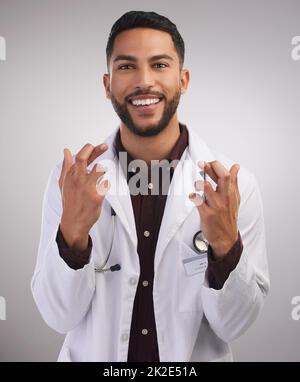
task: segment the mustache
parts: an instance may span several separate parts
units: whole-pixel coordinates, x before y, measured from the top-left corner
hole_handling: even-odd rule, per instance
[[[159,98],[164,98],[164,96],[160,93],[155,91],[143,90],[145,91],[140,90],[133,93],[132,93],[126,97],[126,101],[129,101],[130,98],[142,95],[148,95],[155,96]]]

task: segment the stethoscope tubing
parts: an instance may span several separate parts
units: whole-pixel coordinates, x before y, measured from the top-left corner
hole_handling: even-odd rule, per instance
[[[95,267],[95,272],[102,273],[107,271],[111,271],[111,269],[109,268],[104,269],[108,261],[111,254],[112,249],[114,240],[115,230],[115,218],[116,214],[112,207],[111,208],[112,226],[112,237],[108,254],[104,262],[100,267],[96,268]]]

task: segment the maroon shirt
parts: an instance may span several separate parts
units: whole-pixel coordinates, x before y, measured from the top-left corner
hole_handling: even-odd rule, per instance
[[[140,187],[144,186],[148,190],[137,195],[130,194],[134,213],[138,244],[137,249],[140,266],[140,276],[134,302],[128,352],[128,362],[135,362],[144,361],[153,362],[159,362],[159,355],[153,301],[154,258],[157,241],[166,201],[168,194],[162,194],[161,186],[162,172],[159,177],[159,195],[151,195],[151,190],[156,186],[151,184],[151,168],[148,168],[148,177]],[[208,266],[206,271],[210,288],[221,289],[230,273],[236,266],[240,258],[243,248],[240,233],[239,238],[227,255],[221,259],[214,260],[212,249],[209,245],[208,254]],[[69,266],[74,269],[79,269],[89,262],[92,246],[92,240],[89,236],[88,248],[80,253],[68,248],[59,227],[56,238],[60,255]],[[180,124],[180,135],[167,160],[170,162],[175,159],[179,160],[188,145],[188,131],[185,125]],[[122,144],[119,129],[114,144],[114,148],[118,156],[121,151],[126,152]],[[128,181],[135,173],[129,165],[129,170],[122,168]],[[128,165],[134,159],[127,153],[127,159]],[[172,180],[174,169],[171,165],[170,170],[170,177]]]

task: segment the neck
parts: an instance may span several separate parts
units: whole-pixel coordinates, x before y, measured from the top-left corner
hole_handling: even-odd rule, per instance
[[[135,159],[140,159],[145,161],[149,165],[151,164],[151,160],[159,160],[166,159],[169,155],[180,135],[180,131],[179,124],[176,114],[175,114],[166,128],[157,135],[150,137],[143,137],[136,135],[132,132],[121,122],[120,129],[120,136],[122,144],[127,152]]]

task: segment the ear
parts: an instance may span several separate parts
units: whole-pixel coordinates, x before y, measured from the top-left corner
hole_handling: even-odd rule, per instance
[[[110,85],[110,75],[107,73],[103,75],[103,83],[105,90],[106,94],[106,98],[110,99],[111,98]]]
[[[188,69],[182,69],[181,72],[180,76],[181,76],[180,80],[181,94],[184,94],[187,90],[190,78],[190,73]]]

